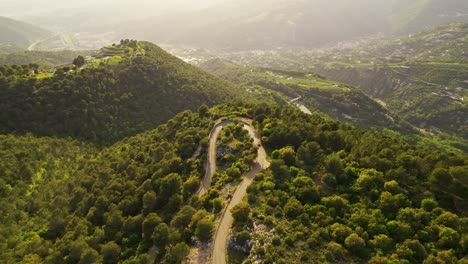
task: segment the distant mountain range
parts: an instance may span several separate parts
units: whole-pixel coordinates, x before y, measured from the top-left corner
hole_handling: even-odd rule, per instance
[[[0,16],[0,44],[9,44],[23,46],[27,46],[38,40],[48,37],[52,33],[47,30],[27,23]]]
[[[287,1],[277,0],[263,1],[227,1],[215,7],[188,13],[162,16],[125,23],[121,27],[120,35],[162,43],[205,47],[243,49],[287,47],[319,47],[334,42],[345,41],[377,34],[405,34],[419,31],[452,22],[468,20],[468,6],[464,0],[417,0],[409,1],[397,0],[393,1],[375,0],[337,0],[332,2],[323,0],[303,0]]]

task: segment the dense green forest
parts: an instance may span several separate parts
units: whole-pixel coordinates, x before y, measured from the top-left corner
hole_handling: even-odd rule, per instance
[[[318,114],[306,115],[292,107],[262,104],[254,105],[228,104],[209,109],[205,105],[195,113],[186,110],[156,129],[123,140],[101,150],[71,139],[45,138],[30,135],[20,136],[8,135],[0,137],[0,200],[2,211],[0,225],[0,258],[9,263],[95,263],[147,263],[155,260],[167,263],[181,263],[195,242],[209,240],[227,199],[220,190],[240,180],[241,173],[249,170],[253,160],[248,138],[239,125],[230,125],[222,134],[217,147],[233,151],[220,157],[221,170],[212,187],[202,198],[195,195],[203,176],[208,134],[218,117],[251,117],[271,158],[271,168],[257,175],[244,203],[234,209],[235,224],[234,235],[230,244],[246,248],[246,256],[251,260],[259,260],[264,263],[306,262],[381,263],[389,261],[404,263],[447,261],[451,263],[467,254],[468,159],[466,155],[456,155],[412,146],[376,132],[371,132],[333,121]],[[202,146],[201,154],[195,155],[198,146]]]
[[[422,263],[453,263],[467,254],[467,219],[468,186],[467,155],[457,156],[434,151],[427,148],[417,148],[374,132],[368,132],[316,116],[308,116],[291,109],[263,106],[258,106],[247,111],[253,114],[256,127],[261,133],[264,146],[271,150],[271,169],[256,176],[256,182],[249,187],[246,202],[234,208],[235,229],[230,248],[237,249],[254,245],[248,256],[248,262],[258,260],[264,263],[364,263]],[[222,109],[227,112],[234,110],[228,107]]]
[[[356,46],[350,52],[333,50],[312,55],[306,51],[284,51],[233,53],[223,57],[232,58],[240,65],[221,59],[205,61],[195,68],[153,44],[127,39],[94,52],[15,52],[19,46],[0,44],[0,263],[183,263],[198,254],[206,254],[214,243],[213,237],[228,205],[240,198],[234,194],[246,174],[267,167],[255,164],[257,155],[265,151],[270,167],[255,175],[242,202],[230,211],[234,219],[227,255],[230,263],[400,263],[468,263],[468,151],[466,53],[466,24],[456,24],[408,37]],[[202,182],[212,169],[206,159],[213,156],[211,137],[221,126],[215,152],[217,169],[210,179],[211,186],[207,189]],[[395,31],[418,25],[416,15],[404,25],[393,25]],[[420,1],[421,14],[425,14],[435,1]],[[26,44],[37,40],[15,28]],[[312,114],[301,112],[295,103],[311,108]],[[286,11],[295,13],[298,7],[309,6],[298,2]],[[32,35],[46,32],[31,29]],[[0,16],[0,34],[4,22]]]
[[[49,136],[69,136],[102,145],[108,145],[118,140],[153,128],[186,109],[196,110],[201,104],[213,105],[242,98],[240,88],[210,75],[170,55],[155,45],[145,42],[126,41],[112,48],[128,52],[116,55],[108,54],[104,57],[91,60],[86,66],[75,69],[73,65],[58,68],[53,74],[49,72],[37,72],[38,65],[8,66],[0,66],[0,133],[24,133],[31,132],[36,135]],[[139,53],[129,52],[137,49],[143,51]],[[245,100],[254,100],[251,96]]]

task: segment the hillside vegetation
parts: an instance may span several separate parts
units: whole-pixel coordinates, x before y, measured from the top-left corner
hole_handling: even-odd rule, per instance
[[[27,47],[34,42],[42,39],[47,37],[52,33],[46,30],[27,23],[0,16],[0,43],[5,44],[14,44]]]
[[[264,106],[255,108],[254,119],[263,139],[263,145],[271,150],[271,169],[256,176],[256,182],[249,189],[245,203],[233,209],[235,227],[231,249],[247,248],[247,262],[259,260],[264,263],[390,263],[432,263],[465,261],[467,249],[467,178],[467,157],[447,155],[426,149],[411,146],[375,133],[361,131],[338,123],[325,121],[316,116],[311,117]]]
[[[242,65],[279,69],[289,71],[314,72],[334,81],[345,83],[357,88],[380,103],[394,117],[398,117],[423,130],[423,133],[437,137],[462,150],[467,151],[468,128],[466,122],[468,93],[466,75],[468,67],[466,39],[468,32],[467,23],[456,23],[402,38],[361,43],[350,48],[335,48],[317,51],[297,50],[274,50],[263,52],[222,52],[190,50],[180,53],[182,57],[195,58],[199,61],[220,57]]]
[[[387,108],[419,127],[430,129],[437,132],[442,131],[468,139],[468,127],[465,121],[468,114],[468,106],[467,102],[468,96],[467,90],[468,86],[464,79],[468,69],[467,65],[457,65],[415,62],[401,65],[376,67],[344,66],[338,64],[321,68],[316,66],[315,71],[337,80],[343,81],[359,87],[368,94],[385,102]]]
[[[218,59],[205,62],[199,65],[202,69],[245,87],[252,92],[260,88],[272,90],[287,96],[290,99],[297,98],[308,107],[326,114],[334,119],[359,125],[368,128],[385,128],[397,130],[407,133],[414,132],[411,127],[403,121],[394,118],[381,106],[356,88],[328,80],[321,76],[308,72],[280,70],[265,68],[243,67]]]
[[[188,109],[195,110],[203,104],[212,105],[241,98],[241,88],[210,75],[170,55],[155,45],[145,42],[123,41],[122,44],[110,47],[102,54],[81,67],[73,69],[73,65],[60,67],[54,73],[37,71],[34,65],[24,66],[0,66],[0,133],[15,133],[19,134],[31,132],[36,135],[57,136],[69,136],[102,145],[108,145],[121,139],[155,127],[181,111]]]
[[[450,25],[404,38],[397,39],[359,47],[349,52],[345,51],[333,56],[325,56],[319,59],[322,63],[315,65],[314,71],[333,79],[342,81],[359,87],[368,94],[385,102],[388,109],[396,113],[417,126],[430,129],[437,132],[443,131],[464,138],[468,138],[468,128],[465,120],[468,113],[468,99],[466,73],[468,69],[468,55],[467,50],[468,22]]]
[[[0,258],[8,262],[83,263],[146,263],[150,262],[181,263],[189,252],[189,247],[209,241],[214,231],[214,225],[229,197],[221,189],[239,181],[244,162],[250,159],[249,143],[240,126],[230,126],[223,134],[218,146],[233,149],[232,155],[225,155],[220,165],[226,171],[215,175],[216,183],[202,198],[195,196],[203,174],[208,134],[214,123],[209,121],[228,116],[250,117],[271,157],[271,169],[257,175],[255,182],[248,190],[247,200],[233,210],[235,224],[230,248],[244,248],[248,259],[266,263],[309,262],[383,263],[389,260],[406,263],[440,261],[457,261],[467,253],[467,157],[443,153],[424,148],[417,148],[374,132],[368,132],[324,118],[317,114],[308,116],[292,107],[229,104],[209,109],[203,107],[197,114],[187,111],[155,129],[118,142],[112,146],[99,151],[88,145],[71,140],[8,135],[0,137],[0,201],[1,207],[0,236],[5,243],[0,243]],[[200,155],[194,155],[199,144],[203,146]]]

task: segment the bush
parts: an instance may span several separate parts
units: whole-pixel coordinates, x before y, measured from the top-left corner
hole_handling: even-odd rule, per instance
[[[242,202],[232,208],[231,211],[235,223],[244,223],[248,221],[249,220],[250,212],[250,208],[248,204],[244,202]]]
[[[213,220],[212,220],[209,218],[204,218],[198,222],[196,227],[195,234],[200,241],[205,242],[206,242],[212,238],[212,234],[214,229],[214,225]]]
[[[281,246],[281,240],[278,236],[274,236],[276,237],[273,237],[272,241],[272,245],[277,246]]]

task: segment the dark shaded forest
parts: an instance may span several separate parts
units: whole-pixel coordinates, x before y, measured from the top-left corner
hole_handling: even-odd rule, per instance
[[[195,110],[203,104],[210,105],[240,99],[240,88],[210,75],[170,55],[155,45],[140,41],[138,45],[145,53],[137,56],[126,56],[117,64],[102,63],[73,70],[73,67],[62,67],[56,70],[53,76],[44,78],[34,74],[39,66],[34,64],[19,66],[0,66],[0,134],[12,133],[21,134],[30,132],[42,136],[67,136],[101,145],[109,145],[121,139],[156,127],[185,109]]]

